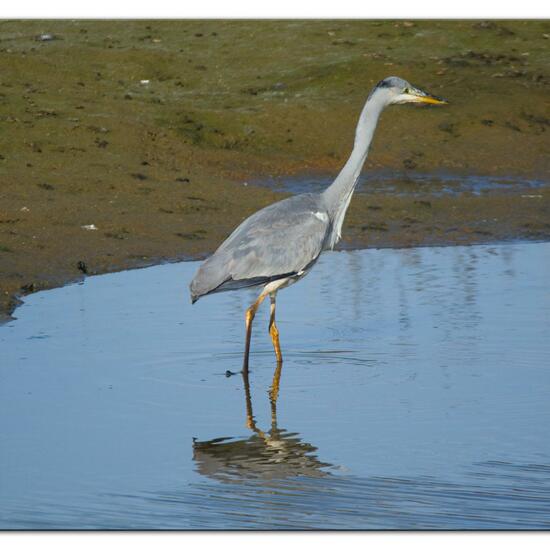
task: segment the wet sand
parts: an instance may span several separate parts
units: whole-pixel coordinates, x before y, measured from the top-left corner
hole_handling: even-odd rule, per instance
[[[356,119],[373,84],[393,73],[452,101],[445,109],[391,108],[383,114],[365,170],[373,173],[392,171],[401,183],[391,193],[355,196],[345,223],[343,247],[394,247],[521,240],[547,240],[550,236],[550,194],[545,186],[534,191],[520,182],[535,179],[548,182],[550,121],[548,111],[550,22],[546,21],[52,21],[0,21],[0,59],[3,69],[0,85],[0,315],[13,311],[18,296],[93,274],[187,258],[200,258],[212,251],[243,218],[282,195],[250,182],[287,176],[335,175],[350,153]],[[451,196],[412,196],[398,192],[412,174],[439,172],[512,177],[519,183],[512,192],[463,193]]]

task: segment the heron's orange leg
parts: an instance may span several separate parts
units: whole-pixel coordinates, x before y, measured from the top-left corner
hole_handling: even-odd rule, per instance
[[[276,293],[271,293],[270,298],[271,302],[270,313],[269,332],[272,339],[277,361],[278,364],[282,362],[282,355],[280,347],[279,336],[279,332],[275,320],[276,298]]]
[[[265,298],[267,294],[261,294],[258,298],[254,304],[247,309],[245,319],[246,331],[245,354],[244,352],[243,371],[248,373],[249,354],[251,337],[252,326],[252,322],[255,316],[257,310]]]

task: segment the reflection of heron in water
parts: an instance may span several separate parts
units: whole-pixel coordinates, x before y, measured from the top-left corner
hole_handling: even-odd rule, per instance
[[[329,475],[324,469],[332,465],[321,462],[314,453],[318,449],[310,444],[301,441],[297,433],[292,433],[278,427],[277,422],[277,401],[282,367],[282,363],[278,362],[269,394],[271,406],[271,428],[266,433],[257,427],[253,413],[248,372],[242,371],[245,392],[247,425],[254,433],[248,439],[218,438],[208,441],[193,441],[193,455],[199,473],[225,482],[238,482],[245,479],[256,479],[261,480],[289,478],[299,476],[319,477]]]

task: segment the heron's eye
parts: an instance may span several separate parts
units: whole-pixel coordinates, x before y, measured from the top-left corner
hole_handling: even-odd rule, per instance
[[[405,88],[403,92],[405,94],[410,94],[410,90],[409,88]]]

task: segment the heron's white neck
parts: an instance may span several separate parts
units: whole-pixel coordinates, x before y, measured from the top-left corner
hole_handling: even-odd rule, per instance
[[[332,221],[333,228],[328,247],[333,248],[340,239],[343,221],[362,168],[367,157],[369,148],[380,114],[388,102],[385,94],[375,90],[369,97],[362,111],[357,125],[353,150],[348,160],[339,174],[334,181],[323,193],[323,198]]]

